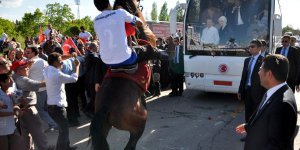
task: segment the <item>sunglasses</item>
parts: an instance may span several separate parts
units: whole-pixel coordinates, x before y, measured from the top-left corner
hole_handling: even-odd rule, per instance
[[[280,41],[283,43],[288,43],[290,41]]]

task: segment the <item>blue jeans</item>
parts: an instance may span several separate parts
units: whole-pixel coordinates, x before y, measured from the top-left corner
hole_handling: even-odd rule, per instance
[[[134,65],[132,64],[136,63],[137,59],[137,53],[134,51],[132,51],[130,58],[129,58],[126,60],[120,63],[116,64],[106,64],[109,66],[114,67],[123,66]]]
[[[59,133],[56,146],[56,150],[66,150],[68,149],[70,144],[69,137],[69,130],[67,117],[67,113],[65,108],[63,107],[59,107],[55,105],[48,105],[48,111],[50,115],[58,125],[59,129]]]
[[[55,122],[51,117],[47,111],[46,111],[45,107],[47,99],[47,94],[46,89],[45,91],[37,92],[36,91],[37,97],[37,104],[36,106],[41,119],[46,122],[48,123],[46,124],[48,124],[50,128],[57,128],[57,124]]]

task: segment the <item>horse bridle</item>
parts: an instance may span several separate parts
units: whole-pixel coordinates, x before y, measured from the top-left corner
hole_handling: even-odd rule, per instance
[[[141,0],[137,0],[138,4],[138,10],[139,8],[142,13],[143,10],[143,6],[140,5]]]

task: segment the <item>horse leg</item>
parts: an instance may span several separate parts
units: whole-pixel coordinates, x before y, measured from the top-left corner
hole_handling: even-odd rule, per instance
[[[142,105],[146,108],[144,109],[147,109],[146,102],[146,97],[147,96],[143,95],[141,97],[141,101]]]
[[[145,127],[145,125],[144,123],[143,128],[141,128],[138,132],[134,133],[130,132],[130,138],[124,150],[134,150],[136,149],[136,145],[138,141],[142,135]]]
[[[94,116],[90,126],[90,133],[92,144],[92,149],[99,150],[109,150],[109,146],[107,140],[106,140],[108,133],[111,128],[111,126],[108,121],[108,114],[109,116],[108,110],[107,108],[103,108],[99,110]]]

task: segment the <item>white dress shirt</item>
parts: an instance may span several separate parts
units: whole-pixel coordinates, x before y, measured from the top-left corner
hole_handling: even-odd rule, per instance
[[[209,27],[208,29],[208,27],[204,28],[202,33],[201,40],[204,44],[213,44],[218,45],[219,43],[219,39],[220,41],[219,36],[218,29],[213,26]]]
[[[52,66],[49,66],[44,69],[44,73],[43,74],[45,79],[47,92],[47,104],[50,105],[56,105],[60,107],[67,107],[68,105],[66,99],[65,84],[63,83],[72,83],[77,81],[78,77],[75,72],[71,75],[68,75],[63,73],[59,70],[56,68]]]
[[[87,32],[89,31],[83,31],[85,32],[80,32],[79,35],[79,37],[85,39],[89,41],[91,36],[92,36],[91,33]]]
[[[29,60],[32,60],[34,62],[29,70],[29,74],[28,77],[33,80],[38,81],[44,81],[44,79],[43,72],[44,68],[48,66],[48,63],[44,60],[40,58],[37,56],[34,57]],[[39,92],[42,91],[46,90],[46,87],[43,87],[39,89]]]
[[[257,60],[260,54],[256,54],[258,55],[252,56],[253,58],[252,64],[248,64],[252,66],[249,66],[250,70],[247,71],[251,71],[250,75],[247,79],[247,85],[250,86],[251,86],[251,80],[252,72],[255,66]]]
[[[287,84],[286,82],[279,84],[273,87],[267,91],[267,97],[265,101],[263,103],[259,109],[261,109],[272,95],[283,86]]]

